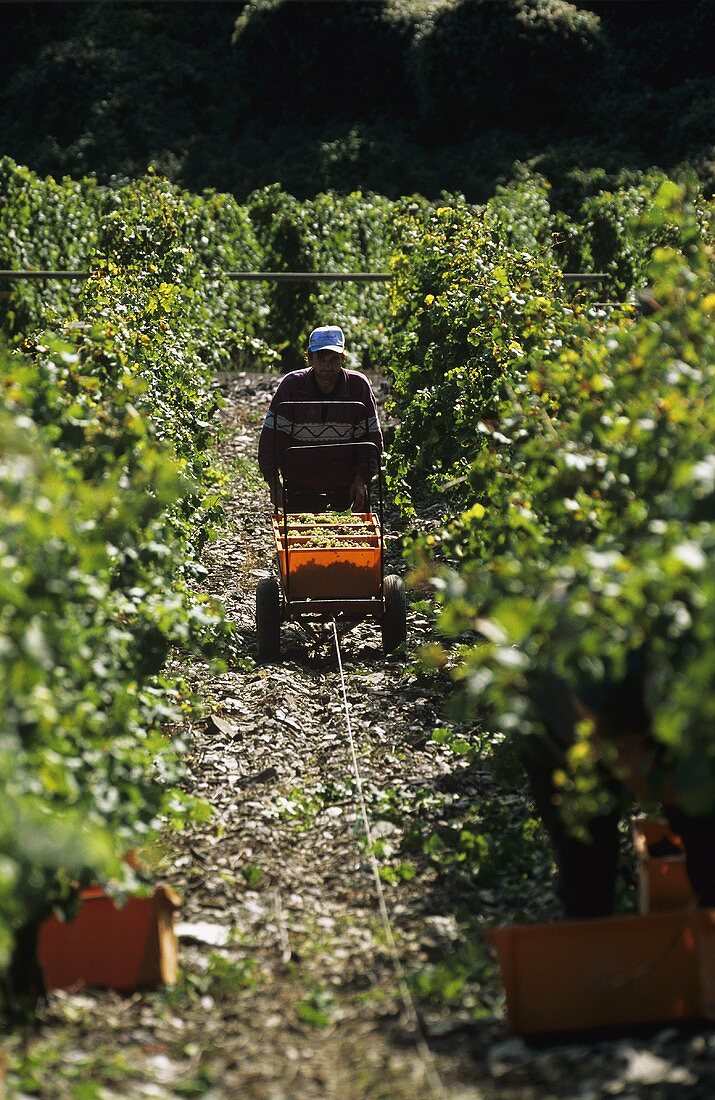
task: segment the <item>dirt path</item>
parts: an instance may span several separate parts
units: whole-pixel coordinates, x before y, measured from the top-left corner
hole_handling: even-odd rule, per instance
[[[223,1016],[223,1051],[231,1056],[221,1077],[227,1095],[265,1097],[428,1097],[425,1064],[404,1021],[360,824],[334,648],[329,641],[316,652],[298,632],[284,627],[282,665],[232,671],[206,685],[217,721],[208,721],[195,763],[196,789],[217,808],[214,824],[222,834],[195,837],[191,872],[176,879],[186,898],[184,919],[231,924],[235,958],[250,965],[250,976],[228,1019]],[[435,745],[424,743],[438,721],[436,700],[425,697],[422,688],[403,690],[404,661],[384,661],[377,627],[365,624],[343,640],[347,693],[370,808],[408,798],[445,769]],[[232,532],[207,555],[213,591],[223,599],[238,631],[237,651],[255,657],[254,594],[257,580],[271,564],[266,491],[245,464],[232,509]],[[439,925],[425,900],[425,880],[390,906],[404,959],[419,965],[425,962],[425,943],[433,945]],[[239,466],[255,454],[257,428],[274,380],[252,379],[235,392],[227,415],[233,421],[227,444]],[[376,826],[381,846],[395,845],[397,826],[384,820]],[[467,1085],[471,1073],[465,1065],[463,1096],[479,1095]],[[460,1072],[449,1057],[449,1077]]]
[[[17,1037],[10,1044],[10,1096],[93,1098],[195,1096],[265,1100],[429,1100],[436,1092],[400,1001],[359,818],[335,658],[329,645],[317,652],[284,627],[284,661],[278,666],[255,665],[254,593],[257,580],[271,567],[267,499],[253,460],[260,421],[275,381],[243,374],[221,381],[227,396],[225,458],[236,473],[227,529],[206,554],[206,589],[223,600],[236,629],[234,650],[223,675],[192,664],[187,672],[206,704],[207,716],[195,725],[190,767],[194,789],[215,808],[211,820],[192,829],[165,861],[166,877],[185,895],[180,924],[182,979],[177,989],[127,998],[96,992],[55,995],[22,1057]],[[526,912],[529,919],[556,914],[544,847],[508,848],[528,825],[528,808],[519,790],[497,791],[487,764],[430,737],[442,721],[440,687],[403,660],[384,660],[377,628],[365,625],[347,637],[343,646],[348,698],[391,918],[402,964],[415,981],[432,1058],[449,1100],[543,1100],[550,1097],[703,1098],[715,1096],[714,1036],[666,1029],[648,1037],[541,1049],[507,1037],[499,1010],[497,981],[480,933],[483,923]],[[492,840],[495,878],[490,886],[486,861],[480,887],[459,890],[461,868],[456,855],[446,877],[422,843],[435,832],[465,836],[477,806]],[[427,620],[414,608],[410,613],[411,638],[427,631]],[[389,568],[402,571],[395,540]],[[535,853],[529,865],[519,863],[525,850]]]

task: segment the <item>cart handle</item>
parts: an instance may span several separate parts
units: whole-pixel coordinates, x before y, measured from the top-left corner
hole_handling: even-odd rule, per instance
[[[343,415],[348,411],[360,415],[345,422],[345,428],[353,428],[353,439],[342,442],[357,442],[354,437],[355,428],[364,419],[364,430],[366,438],[370,432],[370,411],[364,401],[338,400],[333,401],[324,400],[320,401],[279,401],[274,410],[273,427],[273,442],[274,500],[278,500],[278,416],[283,416],[290,426],[289,439],[295,439],[297,424],[295,414],[299,409],[320,409],[322,415],[319,420],[301,421],[300,427],[308,433],[313,442],[329,447],[333,444],[321,439],[328,430],[327,420],[328,409],[341,411]]]
[[[337,444],[320,443],[321,437],[328,429],[324,422],[328,407],[332,410],[353,411],[360,414],[353,420],[347,422],[346,426],[355,429],[363,419],[365,435],[369,435],[369,423],[370,411],[365,402],[357,400],[299,400],[297,401],[284,401],[277,404],[274,411],[272,439],[273,443],[274,511],[277,511],[278,490],[278,464],[277,447],[278,417],[282,413],[289,422],[291,439],[295,438],[296,417],[289,415],[299,409],[321,409],[325,414],[320,421],[313,425],[303,423],[301,426],[310,430],[314,440],[322,446],[332,446]],[[354,440],[343,442],[359,442]]]

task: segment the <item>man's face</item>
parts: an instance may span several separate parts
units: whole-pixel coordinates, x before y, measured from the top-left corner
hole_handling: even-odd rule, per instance
[[[310,364],[313,370],[316,383],[320,392],[327,394],[331,393],[335,387],[339,373],[343,364],[344,356],[338,352],[327,350],[310,353]]]

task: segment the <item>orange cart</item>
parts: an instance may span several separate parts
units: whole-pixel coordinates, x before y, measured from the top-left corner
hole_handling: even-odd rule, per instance
[[[369,493],[366,512],[292,512],[284,484],[281,507],[276,506],[271,520],[279,577],[267,577],[259,582],[256,595],[256,616],[259,662],[274,662],[280,660],[280,631],[282,622],[291,621],[310,632],[310,626],[333,621],[346,628],[366,619],[372,619],[381,626],[383,652],[390,653],[406,642],[406,594],[402,577],[384,574],[383,489],[379,471],[377,511],[372,509]],[[283,481],[297,452],[302,460],[312,451],[323,462],[329,462],[333,451],[347,447],[354,448],[356,458],[379,459],[373,442],[351,442],[309,445],[287,448]]]

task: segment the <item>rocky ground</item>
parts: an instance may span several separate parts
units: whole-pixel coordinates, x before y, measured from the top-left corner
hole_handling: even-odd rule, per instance
[[[424,674],[413,661],[414,645],[430,638],[429,605],[422,597],[412,599],[408,657],[383,658],[378,629],[364,624],[342,641],[347,695],[387,909],[410,996],[401,991],[379,906],[357,802],[335,653],[329,641],[317,646],[285,626],[282,664],[257,666],[253,600],[257,581],[272,568],[266,493],[253,461],[260,422],[275,381],[241,374],[220,380],[228,400],[224,459],[234,478],[228,526],[206,555],[207,589],[223,600],[237,633],[225,674],[192,664],[185,670],[204,702],[204,718],[194,723],[191,774],[194,789],[213,806],[213,817],[166,851],[163,876],[184,895],[179,926],[182,974],[177,988],[127,997],[95,991],[53,995],[35,1034],[7,1036],[8,1095],[89,1098],[195,1096],[276,1100],[425,1100],[429,1098],[543,1100],[551,1097],[703,1098],[715,1096],[715,1034],[666,1028],[638,1036],[533,1045],[508,1036],[502,1015],[500,982],[482,931],[486,924],[522,917],[549,918],[557,915],[546,850],[517,780],[497,785],[479,730],[447,724],[442,713],[442,679]],[[469,879],[463,854],[472,836],[487,837],[479,877]],[[388,545],[390,568],[402,573],[397,524]],[[421,1024],[415,1029],[409,996],[417,1002]]]

